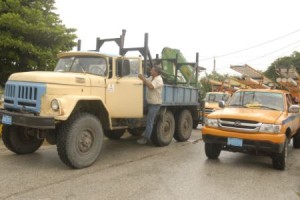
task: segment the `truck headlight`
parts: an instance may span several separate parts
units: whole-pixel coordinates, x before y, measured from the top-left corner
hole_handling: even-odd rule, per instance
[[[281,125],[267,124],[262,124],[259,130],[259,132],[270,133],[280,133],[281,127]]]
[[[214,127],[218,127],[218,121],[219,120],[215,119],[206,118],[205,120],[205,124],[208,126]]]
[[[60,107],[59,101],[57,99],[53,99],[51,102],[51,107],[53,111],[58,111]]]

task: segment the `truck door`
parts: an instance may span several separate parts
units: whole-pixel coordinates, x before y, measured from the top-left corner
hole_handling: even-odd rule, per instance
[[[143,86],[142,81],[138,78],[138,74],[141,73],[141,61],[138,59],[117,59],[113,72],[112,78],[107,79],[106,86],[106,104],[110,112],[111,118],[139,118],[143,117]]]

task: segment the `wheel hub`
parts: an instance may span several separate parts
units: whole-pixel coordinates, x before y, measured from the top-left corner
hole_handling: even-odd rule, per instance
[[[79,142],[79,148],[80,152],[84,153],[88,152],[91,147],[92,147],[93,141],[93,137],[91,133],[87,130],[83,131],[80,137]]]

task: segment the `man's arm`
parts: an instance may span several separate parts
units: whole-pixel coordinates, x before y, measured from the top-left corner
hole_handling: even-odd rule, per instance
[[[151,82],[146,79],[142,74],[139,74],[138,76],[149,89],[154,89],[154,87]]]

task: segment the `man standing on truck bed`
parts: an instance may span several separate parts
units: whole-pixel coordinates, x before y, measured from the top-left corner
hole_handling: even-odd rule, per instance
[[[159,110],[162,103],[162,99],[163,81],[161,75],[161,69],[156,65],[152,67],[150,72],[151,76],[147,79],[141,74],[138,76],[143,82],[147,87],[146,99],[148,104],[148,108],[147,119],[146,129],[142,137],[136,141],[139,144],[145,144],[149,141],[150,141],[152,131],[155,118]]]

